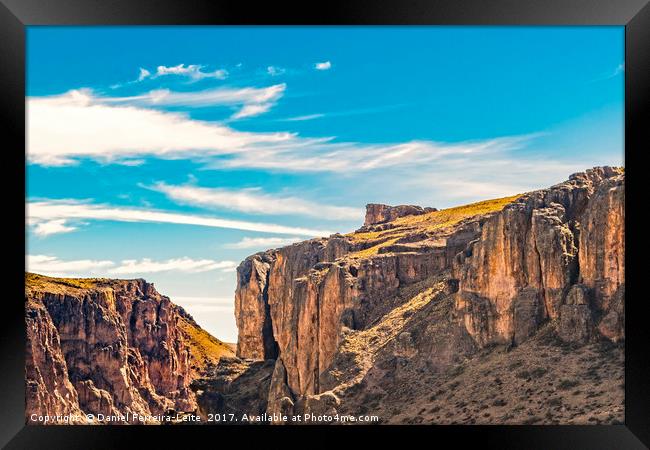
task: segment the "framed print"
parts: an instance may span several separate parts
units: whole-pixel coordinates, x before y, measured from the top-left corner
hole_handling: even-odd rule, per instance
[[[640,196],[644,166],[638,162],[646,145],[649,7],[643,0],[615,3],[575,2],[348,2],[321,4],[319,12],[277,4],[259,7],[237,2],[54,2],[2,0],[2,107],[12,212],[7,215],[7,241],[26,258],[22,274],[8,258],[7,282],[25,301],[7,300],[3,332],[3,443],[8,448],[112,448],[129,445],[136,434],[154,441],[238,438],[288,439],[305,432],[419,435],[504,448],[645,448],[649,441],[647,327],[641,284]]]

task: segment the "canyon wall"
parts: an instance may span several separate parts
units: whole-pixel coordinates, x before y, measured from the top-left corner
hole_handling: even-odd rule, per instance
[[[439,276],[452,288],[453,309],[443,320],[449,321],[450,336],[469,335],[478,349],[495,344],[518,345],[537,332],[543,324],[553,322],[561,339],[580,344],[602,337],[618,342],[624,338],[624,170],[601,166],[571,176],[567,182],[516,197],[491,210],[480,203],[461,211],[481,211],[454,219],[455,209],[438,211],[412,207],[392,210],[384,205],[369,205],[364,226],[355,233],[311,240],[250,256],[237,268],[236,315],[239,332],[237,353],[240,358],[277,360],[269,391],[269,411],[278,412],[321,401],[337,359],[341,356],[341,345],[349,330],[362,331],[377,326],[412,295],[418,294],[418,285]]]
[[[520,342],[536,331],[540,324],[548,319],[559,319],[564,330],[563,337],[568,340],[584,340],[591,331],[590,322],[596,319],[603,334],[615,341],[623,337],[622,293],[624,289],[624,177],[621,170],[599,168],[571,176],[567,182],[522,196],[485,222],[480,238],[471,243],[465,252],[459,254],[453,268],[453,276],[460,280],[456,306],[469,333],[482,345],[498,342]]]
[[[85,414],[122,416],[128,413],[142,415],[163,414],[170,410],[186,412],[196,409],[195,395],[188,386],[201,368],[190,352],[194,333],[204,333],[185,312],[155,290],[153,285],[143,280],[64,280],[26,273],[26,315],[27,337],[26,382],[26,410],[28,419],[32,414],[41,415],[72,414],[81,415],[80,421],[86,422]]]

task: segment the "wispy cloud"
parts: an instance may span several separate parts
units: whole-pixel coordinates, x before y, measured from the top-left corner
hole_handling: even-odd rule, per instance
[[[138,82],[140,82],[151,76],[151,74],[149,70],[143,68],[139,68],[139,75],[137,79]]]
[[[334,137],[309,138],[286,132],[241,132],[221,123],[195,120],[183,114],[161,111],[147,107],[156,104],[163,105],[236,104],[244,105],[236,117],[248,117],[261,113],[284,92],[284,84],[265,88],[222,89],[184,93],[157,91],[134,97],[96,97],[91,92],[82,90],[71,91],[62,96],[28,98],[28,157],[30,162],[45,165],[69,165],[86,156],[104,162],[139,161],[148,156],[166,159],[189,159],[201,161],[206,168],[253,168],[289,172],[327,172],[348,173],[437,163],[444,159],[452,159],[469,155],[479,156],[524,148],[536,135],[508,136],[482,140],[449,143],[420,140],[397,143],[369,144],[354,142],[337,142]]]
[[[157,77],[171,75],[183,76],[188,77],[194,80],[199,80],[207,78],[213,78],[222,80],[228,77],[228,72],[224,69],[219,69],[212,71],[202,71],[206,66],[194,64],[187,65],[183,64],[180,64],[175,66],[163,66],[165,65],[158,66],[156,72],[152,77]]]
[[[297,215],[313,217],[329,220],[360,220],[363,216],[363,211],[359,208],[327,205],[309,201],[299,198],[290,196],[274,195],[262,192],[261,188],[253,188],[236,190],[230,189],[200,187],[192,185],[171,185],[160,182],[149,188],[165,194],[168,198],[183,204],[196,205],[204,207],[221,208],[248,213],[266,215]]]
[[[209,259],[199,259],[197,260],[187,257],[156,261],[148,258],[144,258],[139,260],[122,260],[119,266],[109,269],[109,272],[113,274],[142,274],[172,271],[188,273],[197,273],[215,270],[231,271],[236,268],[238,263],[234,261],[217,261]]]
[[[595,82],[607,80],[614,78],[621,74],[625,73],[625,65],[623,61],[622,63],[618,64],[614,69],[608,72],[604,73],[597,77],[591,80],[591,82]]]
[[[400,178],[399,189],[402,195],[408,195],[413,203],[442,208],[489,198],[495,198],[522,193],[547,187],[566,179],[569,174],[577,172],[594,165],[594,160],[590,158],[585,159],[563,160],[540,158],[534,156],[515,158],[506,152],[442,161],[436,165],[434,173],[422,172],[413,173],[406,170],[398,170],[390,173],[388,182]],[[383,202],[384,198],[377,198],[372,201]]]
[[[51,276],[77,276],[100,275],[134,275],[164,272],[198,273],[217,270],[224,271],[233,271],[238,264],[233,261],[217,261],[209,259],[194,259],[187,257],[176,258],[158,261],[147,258],[136,260],[123,260],[119,262],[108,260],[92,260],[88,259],[78,260],[63,260],[55,256],[47,255],[27,255],[25,268],[29,271]]]
[[[73,165],[76,157],[89,157],[110,162],[132,157],[150,155],[163,158],[192,157],[235,153],[259,144],[267,145],[291,140],[295,137],[290,133],[249,133],[236,131],[219,123],[194,120],[183,114],[159,111],[127,104],[134,98],[118,99],[113,103],[127,103],[123,105],[107,104],[116,99],[99,99],[87,91],[77,90],[58,96],[29,98],[27,104],[28,111],[27,130],[27,152],[30,162],[45,165]],[[234,97],[239,97],[239,102],[267,100],[277,94],[245,90],[245,92],[215,93],[211,101],[235,102]],[[189,93],[176,96],[162,95],[161,102],[166,96],[168,104],[199,101],[199,97]],[[154,101],[152,96],[140,96],[140,101]]]
[[[57,219],[55,220],[51,220],[39,222],[34,225],[34,234],[40,237],[44,237],[55,234],[61,234],[71,232],[77,229],[77,227],[66,225],[65,220],[61,219]]]
[[[225,105],[226,106],[237,106],[274,104],[282,97],[287,85],[283,83],[261,88],[248,87],[242,88],[231,88],[223,87],[198,91],[182,92],[171,91],[167,89],[153,90],[140,95],[123,97],[105,97],[93,96],[91,91],[77,91],[88,96],[94,103],[109,104],[120,104],[140,106],[187,106],[196,107]]]
[[[263,103],[261,104],[251,104],[243,106],[239,111],[232,115],[232,119],[238,119],[257,116],[266,112],[274,105],[271,103]]]
[[[103,220],[125,222],[171,223],[176,224],[232,229],[270,233],[296,235],[313,237],[330,235],[330,231],[287,226],[265,223],[231,220],[205,216],[168,212],[156,210],[119,207],[102,204],[83,203],[78,201],[69,200],[52,200],[32,201],[27,204],[28,224],[33,227],[37,227],[41,224],[57,220],[60,227],[69,227],[68,223],[85,220]]]
[[[286,71],[286,69],[276,66],[268,66],[267,69],[267,74],[271,75],[272,76],[276,76],[284,74]]]
[[[292,237],[288,238],[278,237],[254,237],[256,238],[248,237],[244,237],[239,242],[224,245],[224,247],[234,249],[249,249],[256,248],[263,249],[276,248],[304,240],[300,237]]]
[[[292,117],[284,119],[281,120],[291,122],[296,121],[305,121],[317,119],[325,116],[323,115],[325,114],[308,114],[310,115],[305,115]]]
[[[423,141],[413,141],[397,144],[378,144],[338,143],[326,141],[309,145],[309,153],[298,151],[297,147],[285,146],[277,146],[255,152],[243,153],[234,158],[218,162],[215,166],[230,167],[249,167],[283,171],[310,172],[327,172],[348,173],[390,168],[429,165],[445,159],[453,159],[470,155],[482,156],[520,149],[537,135],[527,135],[503,137],[485,140],[450,143]]]
[[[332,65],[330,61],[326,61],[322,62],[319,62],[314,65],[314,66],[316,70],[320,70],[322,71],[331,69]]]
[[[113,266],[115,262],[108,260],[92,260],[88,259],[64,261],[55,256],[41,255],[27,255],[26,260],[26,271],[35,272],[45,275],[56,276],[65,276],[73,274],[97,273]]]

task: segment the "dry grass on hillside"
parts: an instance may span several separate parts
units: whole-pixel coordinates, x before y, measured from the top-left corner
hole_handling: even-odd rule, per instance
[[[472,217],[502,210],[505,206],[519,198],[521,194],[517,195],[484,201],[441,210],[425,214],[401,217],[391,223],[396,227],[383,231],[354,232],[347,235],[356,243],[372,243],[369,247],[349,255],[354,258],[366,258],[378,254],[380,249],[394,244],[401,238],[407,235],[422,232],[432,232],[443,231],[447,228],[455,225],[462,221]]]
[[[25,275],[25,285],[27,289],[46,290],[50,292],[61,293],[71,288],[76,289],[91,289],[101,287],[101,285],[106,283],[110,280],[102,278],[60,278],[50,277],[34,273],[26,272]]]
[[[180,328],[185,336],[191,352],[197,372],[205,373],[209,366],[216,365],[221,357],[226,356],[234,356],[234,352],[229,345],[217,339],[201,328],[191,323],[186,318],[182,318],[179,322]]]

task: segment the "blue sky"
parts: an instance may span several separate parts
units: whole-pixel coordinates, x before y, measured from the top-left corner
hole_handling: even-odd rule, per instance
[[[416,204],[440,208],[542,188],[566,179],[569,174],[595,165],[623,165],[624,28],[618,27],[29,27],[27,34],[27,124],[28,270],[62,276],[141,277],[154,282],[160,291],[187,308],[210,333],[229,342],[237,340],[232,308],[236,265],[249,254],[311,237],[355,230],[361,225],[365,203]]]

